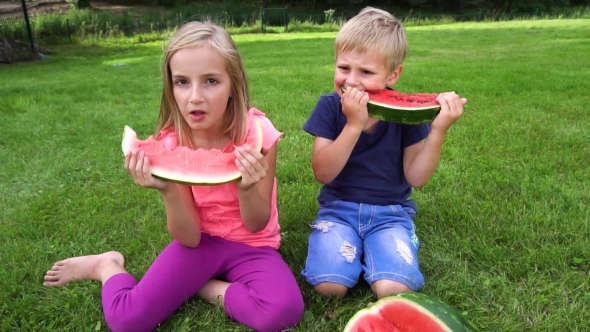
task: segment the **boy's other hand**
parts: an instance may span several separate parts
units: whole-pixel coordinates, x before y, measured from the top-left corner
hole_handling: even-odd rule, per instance
[[[462,98],[454,92],[447,92],[439,94],[436,100],[440,103],[441,107],[440,112],[431,125],[431,129],[434,131],[440,131],[444,133],[462,116],[463,112],[463,107],[467,102],[467,98]]]
[[[368,115],[367,104],[369,100],[369,94],[356,88],[348,88],[344,93],[341,98],[341,102],[344,113],[347,119],[347,124],[351,126],[360,130],[364,129],[368,121]]]

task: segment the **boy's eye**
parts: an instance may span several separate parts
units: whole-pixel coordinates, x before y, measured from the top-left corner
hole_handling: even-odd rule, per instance
[[[374,74],[372,72],[367,70],[363,70],[363,74],[369,75]]]
[[[349,67],[347,66],[337,66],[338,69],[339,67],[339,69],[344,71],[349,70]]]

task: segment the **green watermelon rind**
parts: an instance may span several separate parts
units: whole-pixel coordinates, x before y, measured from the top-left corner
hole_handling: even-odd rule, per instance
[[[349,321],[343,331],[348,332],[364,316],[368,314],[378,314],[382,308],[392,301],[400,301],[412,306],[428,316],[434,321],[438,323],[442,328],[446,328],[450,332],[478,332],[478,329],[454,308],[439,300],[422,293],[416,292],[404,292],[390,295],[381,299],[370,307],[358,311]]]
[[[191,177],[183,174],[179,174],[163,169],[152,167],[150,170],[151,174],[156,178],[170,182],[187,185],[218,185],[238,181],[242,177],[239,170],[222,176],[217,175],[215,176],[208,175]],[[125,125],[122,142],[122,150],[125,156],[129,152],[130,146],[134,139],[138,139],[136,133],[129,126]],[[255,131],[257,134],[257,138],[255,150],[260,151],[262,150],[263,139],[262,135],[262,127],[258,119],[253,118],[252,125],[255,126]]]
[[[369,101],[367,105],[369,116],[382,121],[393,122],[404,124],[415,125],[429,123],[433,121],[439,113],[441,108],[440,105],[428,107],[414,108],[404,108],[396,106],[392,106]]]

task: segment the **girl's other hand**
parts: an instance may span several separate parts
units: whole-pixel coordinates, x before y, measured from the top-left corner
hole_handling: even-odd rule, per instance
[[[144,152],[140,151],[141,152],[129,152],[125,157],[124,167],[129,173],[132,177],[135,183],[143,187],[157,189],[164,191],[170,183],[156,178],[151,174],[150,169],[149,161]]]
[[[236,158],[235,163],[243,177],[237,182],[237,187],[243,190],[247,190],[249,189],[264,178],[268,169],[268,164],[264,156],[259,152],[254,150],[248,146],[237,147],[235,151]]]

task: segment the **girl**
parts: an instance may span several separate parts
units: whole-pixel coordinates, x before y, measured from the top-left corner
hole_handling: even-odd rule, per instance
[[[227,315],[239,322],[259,331],[280,331],[297,325],[303,313],[303,299],[293,274],[278,252],[280,236],[276,203],[276,185],[275,174],[277,145],[281,135],[263,113],[250,107],[248,88],[244,68],[235,44],[226,31],[211,23],[191,22],[182,27],[172,39],[164,53],[163,70],[164,82],[157,135],[170,150],[178,146],[233,151],[236,157],[235,162],[243,177],[238,182],[221,185],[192,187],[159,180],[151,176],[149,162],[142,152],[127,154],[124,165],[137,185],[161,191],[166,210],[167,227],[174,239],[156,259],[140,282],[125,271],[123,255],[117,252],[71,258],[56,263],[45,275],[44,286],[60,286],[72,281],[90,279],[102,282],[102,303],[106,322],[113,331],[146,331],[154,329],[195,293],[208,302],[222,302]],[[263,154],[247,147],[233,148],[245,141],[252,118],[257,118],[263,127]]]

